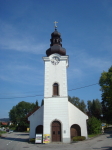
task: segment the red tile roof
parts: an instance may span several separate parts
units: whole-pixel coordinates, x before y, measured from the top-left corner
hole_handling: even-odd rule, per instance
[[[3,122],[2,121],[2,125],[7,125],[9,123]]]

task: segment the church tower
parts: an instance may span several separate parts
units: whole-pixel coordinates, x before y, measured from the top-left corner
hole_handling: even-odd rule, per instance
[[[70,135],[69,122],[68,103],[67,81],[67,75],[68,61],[69,57],[66,54],[66,49],[63,48],[61,42],[62,42],[61,35],[57,30],[57,28],[55,25],[55,30],[51,35],[51,42],[50,47],[46,52],[47,57],[43,57],[43,59],[45,63],[45,73],[44,92],[44,103],[43,122],[43,134],[50,134],[50,141],[53,142],[59,141],[65,143],[70,142]]]
[[[29,139],[34,138],[35,138],[36,134],[38,136],[42,135],[41,136],[43,140],[39,143],[45,142],[43,143],[53,142],[57,142],[70,143],[71,139],[72,141],[74,136],[85,136],[87,140],[88,137],[87,132],[87,122],[88,116],[74,105],[68,101],[67,78],[67,70],[69,63],[68,59],[69,59],[68,55],[66,55],[66,49],[63,48],[61,42],[62,42],[61,35],[57,30],[57,28],[55,25],[55,30],[51,35],[51,40],[50,48],[46,50],[46,57],[42,57],[45,63],[45,69],[44,90],[44,105],[41,107],[28,117],[28,119],[30,122],[30,134]],[[50,140],[49,142],[48,136],[50,136]]]

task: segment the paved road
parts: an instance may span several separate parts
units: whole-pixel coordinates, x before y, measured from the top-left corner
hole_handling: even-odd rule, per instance
[[[16,150],[16,147],[18,150],[21,149],[19,150],[23,149],[24,145],[26,145],[28,143],[29,135],[30,134],[18,132],[14,132],[12,133],[8,134],[10,133],[2,134],[3,137],[0,139],[0,150]]]
[[[25,149],[30,150],[112,150],[112,132],[109,133],[109,132],[92,139],[70,144],[65,144],[59,143],[61,144],[56,143],[46,144],[34,144],[28,143],[28,141],[29,135],[27,133],[15,132],[14,133],[8,134],[3,134],[4,138],[1,138],[0,141],[0,150],[27,150]]]

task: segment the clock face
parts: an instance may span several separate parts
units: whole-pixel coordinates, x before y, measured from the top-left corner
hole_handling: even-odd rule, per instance
[[[52,56],[51,62],[53,65],[57,65],[59,63],[60,59],[56,56],[54,56],[53,58]]]

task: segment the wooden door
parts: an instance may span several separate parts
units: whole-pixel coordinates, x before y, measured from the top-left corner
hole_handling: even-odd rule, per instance
[[[73,137],[78,136],[77,134],[77,130],[75,128],[71,128],[71,139],[73,139]]]
[[[56,142],[61,141],[61,126],[60,122],[56,121],[55,120],[52,124],[52,142]]]
[[[70,130],[71,134],[71,140],[73,140],[73,137],[80,136],[81,136],[81,129],[79,125],[75,124],[73,125],[72,125]]]

